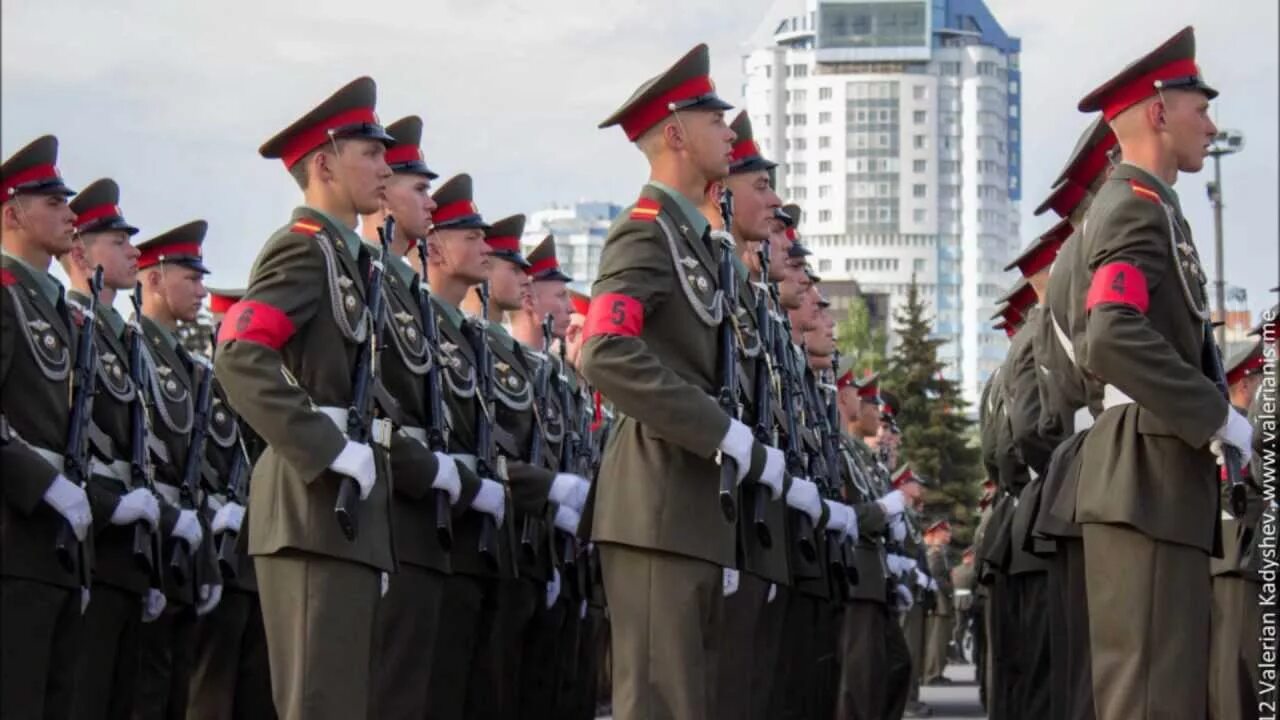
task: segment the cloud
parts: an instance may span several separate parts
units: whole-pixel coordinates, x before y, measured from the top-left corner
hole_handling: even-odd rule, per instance
[[[641,83],[700,41],[712,47],[713,71],[723,95],[735,100],[741,86],[741,46],[758,26],[770,0],[644,0],[503,2],[495,0],[446,0],[369,3],[266,0],[195,4],[129,0],[106,3],[66,1],[6,4],[0,30],[0,146],[5,156],[40,133],[53,132],[62,140],[61,170],[78,187],[104,175],[121,182],[123,208],[145,238],[197,216],[211,222],[207,251],[215,285],[241,284],[262,242],[286,219],[299,194],[279,164],[258,159],[257,146],[351,78],[369,73],[379,82],[379,112],[385,122],[413,112],[424,117],[427,160],[442,174],[473,173],[479,206],[490,217],[534,210],[550,202],[589,198],[628,202],[645,176],[641,158],[616,129],[601,132],[594,127]],[[1007,31],[1023,38],[1024,237],[1049,225],[1029,214],[1087,121],[1073,109],[1077,97],[1185,24],[1196,24],[1204,73],[1224,94],[1214,105],[1223,124],[1246,132],[1248,150],[1224,161],[1228,281],[1248,287],[1255,311],[1271,300],[1259,296],[1276,281],[1276,57],[1256,50],[1275,47],[1276,4],[1270,0],[1233,1],[1230,16],[1210,0],[1079,0],[1068,7],[1039,0],[988,0]],[[1207,264],[1212,268],[1212,224],[1201,177],[1184,177],[1178,186]]]

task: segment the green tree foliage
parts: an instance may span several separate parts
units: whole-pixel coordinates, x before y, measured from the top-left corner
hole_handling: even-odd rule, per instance
[[[861,297],[854,296],[850,304],[846,317],[838,323],[836,330],[837,342],[842,358],[851,360],[855,378],[884,368],[887,343],[886,334],[883,328],[872,326],[870,313],[866,303]]]
[[[927,478],[930,484],[925,493],[925,514],[927,521],[945,516],[953,524],[953,543],[967,547],[977,523],[977,502],[980,496],[982,475],[979,449],[974,441],[974,424],[965,414],[966,402],[957,383],[944,377],[937,351],[943,341],[931,336],[931,322],[913,275],[905,303],[893,314],[899,339],[881,384],[896,395],[902,407],[897,409],[897,422],[902,431],[902,455],[916,473]]]

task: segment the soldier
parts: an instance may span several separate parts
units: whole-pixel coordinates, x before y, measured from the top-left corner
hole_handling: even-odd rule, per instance
[[[1080,366],[1103,384],[1103,410],[1082,446],[1075,518],[1083,527],[1095,705],[1099,719],[1200,714],[1207,703],[1205,677],[1208,673],[1210,608],[1208,555],[1218,547],[1218,499],[1212,448],[1235,447],[1246,463],[1251,451],[1251,427],[1207,375],[1206,356],[1212,351],[1203,272],[1173,185],[1179,172],[1199,171],[1216,129],[1206,108],[1217,92],[1204,83],[1194,62],[1194,33],[1189,27],[1088,94],[1078,105],[1082,112],[1102,111],[1117,136],[1123,160],[1100,190],[1089,211],[1079,243],[1071,249],[1079,256],[1073,272],[1089,276],[1083,335],[1073,348]]]
[[[953,682],[943,674],[950,654],[951,641],[954,633],[956,611],[950,559],[946,556],[951,540],[951,528],[949,522],[944,519],[931,524],[925,531],[925,542],[928,547],[927,556],[930,577],[936,584],[934,607],[927,613],[926,628],[926,650],[922,682],[927,685],[946,685]]]
[[[155,489],[177,515],[161,560],[168,569],[187,567],[165,584],[167,606],[157,621],[142,625],[134,718],[170,717],[183,713],[187,705],[188,682],[193,658],[195,621],[218,606],[224,587],[212,547],[207,519],[199,515],[208,485],[203,480],[204,450],[200,439],[208,429],[198,403],[201,385],[211,381],[211,369],[203,359],[190,356],[177,335],[178,322],[194,323],[206,294],[202,278],[209,272],[202,261],[202,246],[207,230],[207,222],[198,219],[172,229],[139,244],[138,267],[142,284],[142,317],[136,320],[146,341],[146,358],[155,436],[164,447],[169,462],[155,463]]]
[[[394,233],[387,240],[385,286],[386,297],[381,379],[399,412],[398,427],[391,440],[390,459],[394,491],[392,495],[392,525],[399,567],[375,611],[368,717],[423,718],[430,703],[428,689],[444,591],[451,564],[442,537],[447,541],[454,507],[465,507],[480,485],[477,477],[464,469],[441,448],[444,432],[432,422],[441,421],[442,398],[432,397],[440,382],[428,391],[434,349],[424,325],[421,304],[429,299],[427,289],[408,262],[409,255],[428,236],[436,204],[429,191],[436,174],[425,164],[420,146],[423,126],[420,117],[408,116],[388,125],[385,131],[396,140],[385,155],[393,174],[385,186],[380,211],[362,216],[361,229],[370,256],[378,256],[382,249],[378,237],[388,216],[394,218]]]
[[[1247,513],[1238,519],[1230,510],[1230,488],[1224,484],[1222,496],[1222,523],[1223,557],[1211,559],[1212,609],[1210,634],[1209,683],[1210,717],[1247,717],[1257,712],[1260,689],[1262,653],[1258,630],[1262,625],[1260,599],[1262,588],[1262,552],[1256,545],[1265,504],[1261,479],[1246,467],[1248,495]],[[1264,362],[1263,341],[1259,338],[1233,356],[1225,368],[1232,406],[1242,412],[1250,412],[1262,386]]]
[[[225,720],[235,717],[274,718],[275,712],[272,700],[267,645],[254,565],[243,540],[245,505],[247,501],[249,475],[262,450],[262,442],[231,408],[224,391],[215,377],[206,451],[205,479],[211,489],[205,507],[213,549],[223,574],[224,589],[218,606],[197,621],[194,634],[186,713],[187,720],[207,718]],[[227,311],[244,296],[244,289],[208,289],[214,339]]]
[[[1059,717],[1074,720],[1094,717],[1088,638],[1088,618],[1080,527],[1073,522],[1076,487],[1072,466],[1084,434],[1093,423],[1093,409],[1100,410],[1100,398],[1090,398],[1064,329],[1083,325],[1072,321],[1076,305],[1083,309],[1083,297],[1088,287],[1072,288],[1074,253],[1059,250],[1042,296],[1040,330],[1032,340],[1035,365],[1043,369],[1037,376],[1041,409],[1036,436],[1060,442],[1044,472],[1043,484],[1031,534],[1033,544],[1049,538],[1054,546],[1048,569],[1049,624],[1051,629],[1050,703]],[[1063,243],[1063,248],[1077,242],[1086,211],[1111,169],[1110,153],[1117,148],[1111,129],[1099,115],[1081,135],[1049,198],[1037,210],[1038,214],[1051,209],[1072,226],[1071,234]]]
[[[481,483],[472,500],[454,515],[451,561],[453,573],[446,582],[428,692],[427,718],[457,719],[498,702],[500,668],[493,663],[504,658],[491,654],[491,634],[496,631],[501,583],[515,578],[514,511],[510,507],[505,466],[496,460],[493,443],[480,448],[481,422],[492,422],[494,398],[482,396],[481,391],[493,383],[493,376],[481,377],[497,364],[492,358],[482,366],[479,350],[489,347],[484,318],[465,320],[460,307],[469,292],[489,278],[492,248],[486,241],[487,225],[473,200],[471,176],[462,173],[445,182],[432,196],[437,206],[432,215],[432,231],[427,238],[426,268],[419,268],[429,280],[439,336],[438,352],[447,410],[449,451],[468,472],[478,474]]]
[[[977,586],[974,549],[971,545],[962,553],[961,562],[951,570],[951,580],[954,591],[956,617],[952,640],[953,646],[956,650],[951,657],[961,660],[966,658],[965,648],[967,643],[976,650],[976,646],[971,643],[977,639],[973,636],[975,603],[974,592]],[[976,654],[970,654],[967,658],[977,665]]]
[[[716,648],[723,624],[722,569],[735,563],[735,527],[723,514],[717,491],[717,454],[736,469],[735,481],[764,482],[776,498],[783,494],[783,454],[756,441],[746,425],[727,416],[710,394],[717,390],[718,331],[724,312],[717,286],[718,259],[728,249],[711,239],[709,223],[696,209],[709,184],[728,175],[734,135],[723,120],[728,105],[714,93],[706,45],[699,45],[664,73],[648,81],[601,126],[620,125],[649,161],[652,177],[625,219],[613,227],[605,246],[586,329],[582,372],[622,413],[602,462],[592,535],[599,547],[612,619],[615,717],[711,717],[714,703]]]
[[[282,718],[360,717],[366,712],[375,607],[384,584],[380,575],[396,569],[390,527],[390,491],[384,457],[392,435],[388,421],[350,416],[355,389],[360,350],[368,351],[370,324],[366,304],[372,291],[361,268],[362,244],[354,230],[360,215],[377,212],[389,175],[384,146],[392,142],[374,116],[376,89],[373,80],[359,77],[265,143],[258,152],[265,158],[280,158],[303,192],[304,201],[288,224],[273,234],[255,261],[245,297],[228,311],[218,338],[217,374],[232,406],[267,443],[250,483],[248,542],[257,573],[276,710]],[[359,486],[349,536],[334,513],[340,487],[353,481]]]
[[[75,216],[66,199],[75,193],[64,184],[56,166],[58,142],[53,136],[42,136],[18,151],[0,166],[0,196],[2,219],[0,282],[7,294],[0,326],[4,334],[0,349],[0,381],[3,385],[0,443],[5,471],[4,500],[0,507],[0,545],[3,549],[0,582],[4,672],[0,684],[0,715],[14,716],[68,717],[82,617],[91,591],[81,582],[90,569],[63,566],[54,549],[68,524],[87,551],[93,517],[86,491],[63,475],[68,438],[70,376],[74,347],[61,284],[47,272],[52,259],[72,249]]]
[[[98,442],[90,442],[95,456],[94,470],[87,489],[94,512],[94,599],[86,613],[76,677],[72,716],[88,718],[126,717],[132,710],[138,659],[140,623],[154,621],[166,605],[163,591],[153,585],[148,568],[140,567],[134,552],[135,537],[142,537],[153,564],[162,562],[154,554],[153,536],[160,529],[160,505],[149,487],[150,476],[134,477],[131,464],[132,446],[130,409],[139,391],[131,381],[126,323],[112,305],[118,291],[131,292],[136,286],[138,251],[129,241],[138,230],[126,222],[119,207],[119,188],[113,180],[101,179],[91,184],[70,203],[76,215],[76,241],[60,261],[72,285],[66,302],[80,313],[88,312],[94,268],[103,267],[103,283],[97,305],[98,392],[93,403],[93,423],[101,432]],[[144,427],[141,438],[149,437]]]
[[[773,362],[765,359],[773,350],[763,344],[771,325],[762,334],[761,309],[768,323],[769,284],[785,278],[785,266],[771,264],[779,254],[785,260],[785,250],[774,252],[771,242],[781,202],[771,184],[770,172],[777,164],[763,157],[754,137],[749,117],[744,110],[730,124],[736,138],[725,189],[733,195],[731,231],[734,238],[738,304],[734,321],[740,341],[738,349],[739,389],[744,421],[751,424],[757,437],[772,437],[779,398],[773,397]],[[768,704],[753,704],[768,688],[748,690],[756,662],[776,668],[778,647],[772,627],[761,623],[761,614],[777,593],[776,586],[790,583],[784,528],[785,504],[771,499],[766,489],[758,485],[744,485],[738,489],[737,566],[725,569],[725,621],[719,650],[720,660],[716,697],[717,718],[763,718]],[[713,188],[704,201],[703,212],[717,228],[723,223],[718,206],[719,193]],[[767,253],[769,277],[763,276],[762,253]],[[761,521],[769,545],[765,545],[757,520]],[[767,398],[756,397],[762,387],[771,395]],[[757,502],[764,510],[757,519]],[[762,680],[771,686],[770,677]]]

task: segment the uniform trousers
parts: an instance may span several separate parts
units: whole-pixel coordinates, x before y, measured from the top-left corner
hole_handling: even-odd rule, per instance
[[[954,618],[949,615],[929,614],[926,618],[926,644],[924,668],[922,674],[923,682],[928,685],[943,677],[948,658],[948,653],[955,626]]]
[[[766,706],[754,706],[750,687],[755,662],[770,664],[771,659],[760,655],[763,649],[758,646],[760,621],[768,599],[771,583],[755,575],[744,572],[739,574],[739,583],[736,590],[724,599],[725,619],[719,652],[720,660],[718,670],[719,675],[716,687],[715,717],[727,720],[748,720],[765,717]]]
[[[254,556],[268,650],[272,693],[277,713],[283,720],[349,719],[365,717],[368,703],[370,662],[375,610],[381,590],[380,573],[372,566],[304,552]]]
[[[193,659],[190,672],[186,720],[231,720],[235,718],[261,718],[268,720],[275,717],[265,631],[258,594],[234,588],[225,589],[219,604],[207,615],[198,619],[195,627]]]
[[[1261,633],[1261,610],[1258,593],[1263,590],[1261,584],[1237,575],[1220,575],[1212,578],[1212,612],[1209,699],[1211,716],[1214,720],[1251,719],[1259,717],[1258,694],[1260,689]]]
[[[882,603],[869,600],[854,599],[846,608],[841,636],[841,680],[838,694],[836,716],[842,720],[878,720],[883,716],[887,703],[888,640],[885,625],[891,622],[887,607]]]
[[[425,717],[431,700],[428,690],[441,615],[441,608],[447,576],[439,571],[403,562],[397,573],[390,578],[388,590],[376,605],[372,655],[371,686],[368,717],[373,718],[420,720]]]
[[[703,720],[712,717],[720,637],[724,620],[722,569],[711,562],[678,555],[612,543],[598,544],[612,622],[613,689],[612,698],[614,720]]]
[[[2,577],[0,581],[0,665],[0,715],[6,719],[70,717],[82,625],[80,589],[60,587],[42,582],[12,577]]]
[[[1088,599],[1095,706],[1099,720],[1118,720],[1203,718],[1208,710],[1207,688],[1211,599],[1208,553],[1197,548],[1155,540],[1136,530],[1120,525],[1082,524]]]
[[[141,597],[136,593],[102,583],[95,583],[91,601],[84,617],[81,646],[77,666],[71,716],[88,720],[104,720],[108,718],[129,718],[133,706],[138,662],[138,645],[143,605]]]

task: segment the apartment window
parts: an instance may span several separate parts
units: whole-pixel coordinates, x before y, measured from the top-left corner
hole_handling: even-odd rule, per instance
[[[927,160],[917,159],[913,161],[913,172],[918,173],[923,173],[927,171]]]
[[[819,210],[819,222],[830,222],[832,214],[830,210]],[[829,269],[829,267],[825,269]]]
[[[806,138],[796,138],[789,142],[792,143],[791,147],[798,151],[806,149]]]
[[[927,86],[921,85],[913,86],[913,99],[918,100],[923,100],[927,98]]]
[[[790,191],[792,198],[798,200],[802,200],[807,199],[807,189],[803,187],[792,187]]]
[[[922,209],[913,209],[913,222],[918,223],[922,223],[926,222],[927,217],[926,210]]]
[[[771,78],[772,72],[772,67],[766,65],[764,68],[765,73],[764,74],[765,78]]]
[[[828,100],[832,98],[833,94],[832,88],[826,87],[819,89],[819,100]]]
[[[918,110],[913,112],[913,122],[916,124],[924,124],[927,120],[927,112],[922,110]]]
[[[763,120],[764,118],[764,125],[767,126],[771,126],[771,115],[769,114],[765,114]]]
[[[798,126],[802,126],[807,124],[807,116],[802,113],[798,113],[791,116],[791,124]]]
[[[877,136],[877,147],[886,148],[890,146],[890,137],[888,133],[878,133]]]
[[[947,76],[958,76],[961,72],[961,64],[958,62],[943,62],[939,64],[940,74]]]
[[[913,259],[913,272],[920,273],[925,272],[926,270],[927,261],[924,259]]]
[[[806,65],[800,64],[796,64],[788,67],[788,74],[789,76],[798,78],[807,77],[808,73],[808,69]]]
[[[818,187],[818,198],[826,198],[830,197],[831,193],[832,187],[831,185],[823,185]]]
[[[819,173],[831,173],[831,161],[819,161]]]
[[[927,136],[923,135],[915,135],[913,138],[913,147],[916,149],[926,149],[928,145],[927,144]]]
[[[818,271],[822,273],[829,272],[831,271],[831,260],[827,259],[820,259],[818,263]]]
[[[831,112],[820,112],[818,118],[819,124],[829,124],[831,121]]]
[[[925,184],[913,184],[913,197],[918,198],[922,198],[926,197],[927,187]]]
[[[807,168],[806,163],[802,162],[799,162],[790,164],[791,173],[795,175],[802,175],[806,174]]]
[[[818,145],[819,149],[826,149],[830,147],[830,136],[821,136],[818,140]]]
[[[790,99],[797,102],[804,102],[807,98],[807,90],[796,90],[789,93],[791,95]]]

